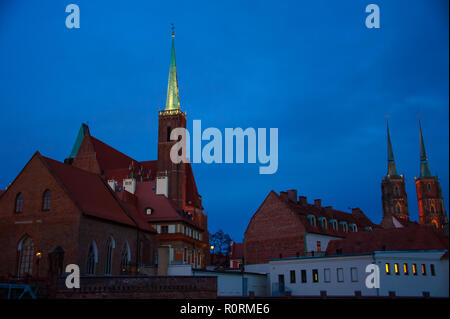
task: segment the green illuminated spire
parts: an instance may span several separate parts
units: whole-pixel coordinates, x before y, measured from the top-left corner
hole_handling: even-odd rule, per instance
[[[76,140],[74,144],[70,156],[69,154],[69,158],[75,158],[77,154],[83,140],[87,132],[89,135],[89,129],[87,125],[83,123],[82,124],[79,130]]]
[[[388,151],[387,149],[388,155],[388,175],[391,176],[397,176],[397,172],[395,162],[394,156],[393,149],[390,136],[388,120],[387,123],[387,133]]]
[[[423,137],[422,132],[420,118],[419,120],[420,140],[420,177],[431,177],[431,174],[427,159]]]
[[[168,82],[167,97],[165,110],[180,110],[179,94],[177,76],[176,67],[175,50],[174,37],[175,39],[174,31],[174,27],[172,24],[172,45],[170,62],[169,77]]]

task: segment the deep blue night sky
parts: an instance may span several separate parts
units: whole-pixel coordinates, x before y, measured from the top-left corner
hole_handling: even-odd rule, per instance
[[[201,119],[203,127],[279,128],[279,169],[275,175],[259,175],[256,164],[194,164],[197,185],[213,232],[221,228],[237,241],[241,241],[248,222],[269,192],[296,188],[311,201],[321,197],[323,205],[349,211],[349,207],[360,207],[377,224],[382,218],[380,181],[386,173],[386,114],[388,114],[398,172],[406,176],[411,219],[418,220],[414,177],[419,175],[419,136],[417,114],[421,115],[423,132],[432,174],[438,173],[448,211],[449,170],[449,40],[448,1],[378,1],[159,1],[94,1],[90,0],[48,1],[0,0],[0,126],[3,133],[0,142],[0,188],[5,189],[36,151],[61,161],[69,155],[81,123],[88,121],[92,135],[138,160],[156,160],[158,109],[165,105],[170,51],[170,23],[175,23],[178,77],[182,110],[187,111],[189,127],[194,119]],[[381,29],[366,29],[365,24],[365,6],[371,3],[379,4],[381,11]],[[79,4],[81,12],[81,29],[65,28],[65,6],[71,3]]]

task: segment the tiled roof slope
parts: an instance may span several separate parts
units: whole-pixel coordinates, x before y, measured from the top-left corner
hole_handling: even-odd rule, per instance
[[[327,255],[343,254],[366,253],[370,253],[376,251],[384,251],[427,250],[448,250],[449,244],[449,239],[439,232],[428,226],[412,225],[411,226],[402,228],[382,229],[371,231],[352,233],[342,240],[333,240],[329,242],[326,252]]]
[[[135,223],[133,219],[137,221],[139,228],[147,231],[154,232],[154,229],[131,211],[126,210],[124,204],[116,197],[107,184],[103,181],[99,175],[82,170],[67,164],[62,163],[47,157],[42,156],[42,158],[50,170],[63,185],[65,189],[76,204],[80,208],[84,214],[103,219],[135,227]]]

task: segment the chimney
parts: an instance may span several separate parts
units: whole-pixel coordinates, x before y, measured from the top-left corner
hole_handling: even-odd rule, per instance
[[[167,197],[168,197],[168,179],[167,172],[162,172],[164,173],[159,173],[156,179],[156,194],[159,195],[163,195]]]
[[[321,199],[315,199],[314,201],[314,205],[317,207],[321,207]]]
[[[299,196],[299,203],[302,205],[307,205],[307,197],[305,196]]]
[[[289,190],[287,190],[287,194],[288,198],[291,202],[296,203],[297,199],[297,190],[293,189]]]
[[[288,201],[288,196],[287,192],[283,191],[281,191],[280,194],[281,199],[285,201]]]

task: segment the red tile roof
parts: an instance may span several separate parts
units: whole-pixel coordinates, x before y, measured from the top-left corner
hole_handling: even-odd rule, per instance
[[[55,176],[63,185],[68,194],[84,214],[95,217],[135,227],[135,223],[133,219],[137,221],[140,228],[147,231],[154,232],[155,230],[149,224],[144,222],[141,218],[132,211],[127,211],[124,204],[117,198],[109,187],[102,179],[99,175],[91,173],[46,157],[41,156],[44,162]]]
[[[101,169],[105,172],[109,170],[112,170],[120,168],[128,168],[132,162],[137,163],[137,161],[130,157],[124,154],[112,147],[99,140],[92,136],[90,136],[94,148],[96,153],[96,157]]]
[[[233,243],[231,247],[231,250],[230,259],[242,259],[244,256],[244,244],[242,243]]]
[[[448,238],[439,232],[430,227],[426,226],[412,225],[412,226],[401,228],[381,229],[373,231],[360,232],[348,234],[347,238],[340,240],[333,240],[328,243],[326,253],[328,255],[334,255],[338,252],[343,254],[366,253],[370,253],[376,251],[384,251],[427,250],[448,250],[449,244]]]
[[[137,199],[137,211],[142,215],[147,222],[172,221],[183,221],[193,225],[195,225],[192,219],[187,215],[177,210],[172,202],[165,196],[156,194],[156,181],[151,181],[137,182],[135,195]],[[152,208],[152,215],[144,215],[146,208]]]
[[[279,199],[286,203],[291,210],[297,213],[308,233],[314,233],[338,237],[346,237],[351,231],[350,224],[353,223],[357,225],[358,232],[365,231],[365,227],[370,227],[373,229],[379,228],[379,226],[371,222],[361,210],[356,209],[351,213],[336,210],[329,207],[322,207],[307,203],[294,202],[288,199],[284,200],[281,196],[277,194]],[[327,227],[323,229],[318,218],[325,217],[327,223]],[[344,232],[339,222],[346,221],[347,222],[348,228],[348,232]],[[313,226],[308,218],[309,214],[315,216],[316,220],[316,226]],[[329,221],[335,219],[338,224],[338,230],[334,230]]]

